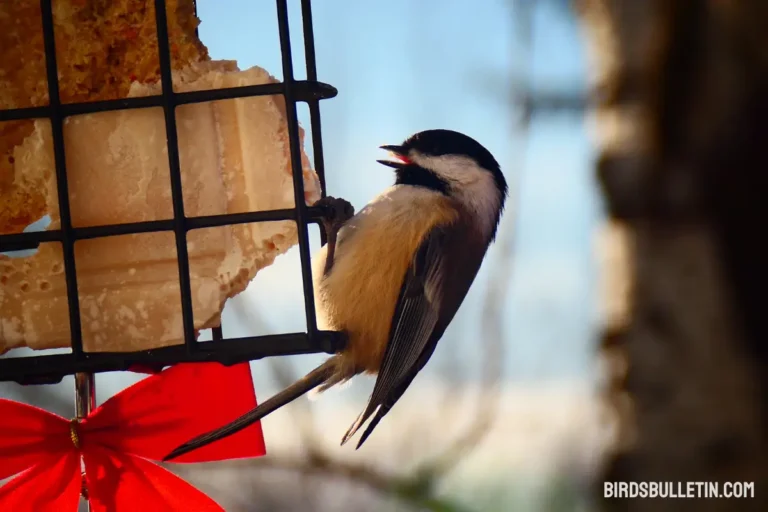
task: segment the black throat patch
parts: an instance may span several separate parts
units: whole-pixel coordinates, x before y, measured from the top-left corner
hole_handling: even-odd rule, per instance
[[[396,170],[396,178],[395,185],[401,185],[399,184],[424,187],[441,193],[445,195],[449,195],[449,185],[446,181],[433,172],[416,165],[406,165],[401,168]]]

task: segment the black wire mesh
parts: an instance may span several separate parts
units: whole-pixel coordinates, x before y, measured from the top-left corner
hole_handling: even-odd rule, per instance
[[[55,383],[67,374],[124,370],[136,365],[158,368],[175,363],[216,361],[228,365],[269,356],[335,352],[343,345],[343,338],[338,332],[318,331],[315,316],[309,249],[308,224],[320,222],[321,211],[305,205],[296,102],[306,102],[309,108],[315,168],[325,194],[325,185],[319,107],[320,100],[334,97],[338,93],[332,86],[317,81],[317,74],[310,0],[301,0],[307,80],[294,80],[287,0],[276,0],[282,63],[283,79],[281,83],[181,93],[173,92],[170,49],[165,0],[155,0],[162,94],[157,96],[68,104],[60,102],[51,0],[41,0],[44,43],[49,94],[49,106],[0,110],[0,121],[42,118],[50,119],[51,124],[61,226],[58,230],[0,235],[0,252],[34,248],[45,241],[62,243],[71,341],[71,353],[0,359],[0,381],[13,381],[24,384]],[[260,95],[283,95],[285,99],[293,179],[295,208],[287,209],[192,217],[184,215],[175,112],[176,106],[187,104]],[[223,339],[221,326],[213,328],[213,341],[199,342],[195,338],[186,235],[192,229],[281,220],[296,220],[297,226],[307,331],[274,335]],[[110,236],[155,232],[173,231],[176,242],[184,335],[184,344],[129,353],[85,352],[83,348],[74,245],[75,241]],[[72,226],[66,173],[63,122],[67,116],[133,108],[162,107],[165,115],[173,210],[173,219],[77,228]]]

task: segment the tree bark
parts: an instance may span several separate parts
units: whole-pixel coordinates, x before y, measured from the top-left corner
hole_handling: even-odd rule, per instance
[[[642,511],[673,511],[768,510],[768,225],[768,2],[760,0],[576,0],[576,6],[586,35],[595,101],[594,116],[599,155],[597,173],[609,216],[603,239],[607,315],[601,349],[609,370],[605,398],[617,426],[617,439],[604,474],[598,478],[595,495],[603,510]],[[721,482],[754,482],[754,499],[603,499],[603,481],[646,482]]]

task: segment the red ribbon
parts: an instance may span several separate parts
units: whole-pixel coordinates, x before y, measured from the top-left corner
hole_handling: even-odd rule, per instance
[[[249,364],[243,363],[229,367],[215,363],[180,364],[149,377],[115,395],[80,422],[74,422],[38,408],[0,398],[0,480],[19,475],[0,488],[0,511],[76,512],[83,483],[86,488],[92,512],[167,511],[223,512],[223,508],[206,495],[183,480],[149,460],[160,460],[173,449],[191,438],[229,422],[256,406]],[[261,425],[257,423],[239,432],[181,457],[173,462],[192,463],[261,456],[266,453]],[[81,473],[81,458],[85,465],[85,479]]]

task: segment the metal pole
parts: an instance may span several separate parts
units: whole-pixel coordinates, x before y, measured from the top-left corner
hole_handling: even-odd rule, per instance
[[[95,407],[96,398],[95,395],[95,377],[93,373],[75,373],[75,411],[77,420],[81,420],[87,417]],[[87,510],[90,512],[90,504],[87,498],[87,493],[83,493],[87,501]],[[81,470],[84,476],[85,469],[81,460]],[[84,483],[83,479],[83,489],[85,490]]]

